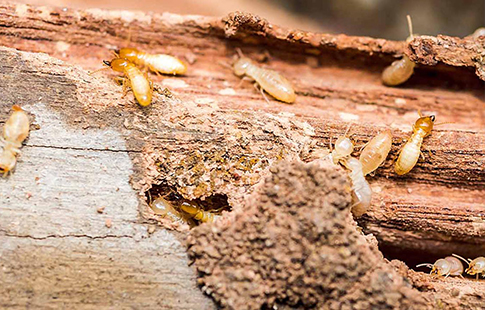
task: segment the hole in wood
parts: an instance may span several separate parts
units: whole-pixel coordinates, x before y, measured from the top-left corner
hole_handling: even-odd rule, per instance
[[[231,211],[231,207],[229,206],[227,196],[220,194],[216,194],[208,197],[203,200],[199,199],[190,200],[184,198],[176,191],[175,187],[164,184],[153,186],[151,190],[147,192],[147,199],[151,208],[156,214],[175,222],[182,224],[187,223],[191,228],[205,222],[214,222],[221,216],[223,211]]]

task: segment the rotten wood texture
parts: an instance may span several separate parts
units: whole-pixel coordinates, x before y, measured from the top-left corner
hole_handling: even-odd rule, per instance
[[[10,270],[27,278],[29,273],[16,269],[19,263],[28,268],[32,259],[18,251],[31,248],[56,247],[57,257],[64,257],[80,245],[72,240],[83,240],[97,253],[112,252],[115,258],[144,257],[152,250],[136,250],[135,228],[154,218],[146,203],[146,192],[155,184],[167,184],[188,199],[209,197],[215,194],[226,195],[233,209],[253,189],[272,163],[282,158],[309,161],[325,154],[329,142],[343,133],[349,123],[353,123],[351,134],[358,145],[366,142],[381,129],[392,128],[394,138],[390,157],[369,181],[374,191],[372,209],[359,221],[364,231],[375,235],[386,255],[403,259],[410,263],[429,261],[454,252],[471,258],[485,253],[485,103],[484,84],[474,72],[482,78],[484,41],[446,37],[418,37],[406,47],[404,42],[393,42],[379,39],[310,33],[282,28],[250,14],[234,13],[223,19],[206,17],[117,11],[63,9],[6,4],[0,6],[0,39],[3,45],[30,53],[5,48],[0,51],[1,122],[5,121],[11,105],[17,103],[26,108],[40,129],[32,132],[17,169],[11,177],[0,181],[2,195],[16,203],[2,198],[0,224],[3,242],[12,244],[10,257],[2,253],[3,272]],[[141,109],[130,95],[122,99],[121,88],[111,80],[113,73],[108,71],[90,76],[87,72],[101,67],[101,60],[111,58],[110,49],[126,46],[131,33],[131,45],[155,53],[169,53],[187,60],[191,65],[188,74],[182,77],[151,77],[159,89],[170,88],[155,95],[152,107]],[[247,55],[284,74],[295,86],[298,96],[296,104],[288,105],[271,100],[268,104],[248,82],[237,88],[240,80],[224,64],[230,63],[237,46]],[[417,116],[418,109],[435,114],[438,122],[454,122],[437,128],[424,142],[425,157],[410,174],[400,177],[393,172],[392,165]],[[157,300],[163,299],[165,290],[181,292],[166,301],[170,304],[180,299],[187,303],[177,308],[190,308],[190,302],[211,305],[191,288],[178,290],[179,276],[168,271],[160,276],[155,269],[152,280],[146,280],[158,289]],[[380,73],[403,51],[419,64],[410,80],[401,87],[389,88],[380,83]],[[194,280],[181,253],[162,243],[160,247],[170,260],[154,269],[180,265],[185,275],[180,282]],[[113,207],[113,229],[121,230],[111,237],[103,218],[93,210],[105,201]],[[128,184],[117,172],[119,166],[140,198],[128,199],[106,184]],[[118,243],[134,242],[127,253],[93,238],[109,238]],[[117,164],[116,155],[131,159],[134,171]],[[36,170],[45,167],[41,180],[49,180],[43,189],[35,183]],[[18,307],[32,300],[26,288]],[[428,40],[430,48],[416,49],[419,40]],[[52,262],[26,270],[49,270]],[[139,275],[150,273],[150,265],[144,263]],[[84,266],[89,253],[81,254],[80,264]],[[115,302],[118,298],[103,296],[103,302]],[[56,127],[78,132],[70,136]],[[57,284],[68,290],[72,282]],[[67,292],[58,302],[69,302]],[[112,174],[103,179],[104,167]],[[108,138],[113,131],[119,140]],[[142,305],[145,301],[133,300],[133,304]],[[142,239],[148,248],[151,239]],[[456,60],[458,46],[462,58]],[[160,239],[174,238],[168,233]],[[97,165],[98,156],[106,157]],[[44,115],[55,115],[54,121]]]

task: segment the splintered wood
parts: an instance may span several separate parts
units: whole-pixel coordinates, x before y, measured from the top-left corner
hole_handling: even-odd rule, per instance
[[[390,129],[394,135],[390,155],[375,175],[367,177],[374,194],[370,209],[359,221],[364,233],[373,233],[385,255],[406,258],[408,263],[431,262],[455,252],[469,258],[485,254],[485,146],[484,39],[418,36],[408,44],[371,38],[312,33],[280,27],[254,15],[235,12],[224,18],[95,10],[78,10],[0,4],[0,39],[5,47],[0,50],[0,122],[4,122],[13,104],[18,104],[28,112],[34,127],[13,176],[0,181],[1,206],[0,235],[3,241],[34,248],[60,246],[56,236],[87,238],[128,238],[133,246],[127,253],[133,264],[137,245],[149,253],[149,243],[133,241],[140,235],[147,237],[145,222],[154,223],[155,215],[147,206],[145,193],[154,185],[166,184],[188,200],[226,194],[232,209],[241,208],[241,202],[268,172],[270,166],[281,159],[311,161],[328,155],[328,146],[352,124],[350,135],[356,145],[363,145],[378,133]],[[150,107],[138,107],[131,93],[124,98],[121,87],[112,81],[113,73],[87,74],[102,67],[102,61],[111,59],[113,50],[128,46],[152,53],[171,54],[190,64],[184,77],[152,77],[156,90]],[[280,72],[296,88],[295,104],[284,104],[272,99],[268,102],[248,83],[242,83],[226,65],[234,62],[237,48],[259,65]],[[410,173],[400,177],[395,173],[393,165],[418,116],[418,109],[448,124],[435,128],[423,145],[424,156]],[[404,54],[417,64],[413,76],[402,86],[394,88],[384,86],[381,81],[382,70]],[[181,270],[185,303],[178,308],[192,308],[202,297],[191,291],[189,270]],[[116,260],[125,255],[102,239],[92,245],[100,250],[109,248]],[[167,303],[180,299],[174,285],[165,282],[172,297]],[[85,188],[74,172],[88,169],[86,183]],[[73,242],[67,249],[82,251],[86,241]],[[168,265],[187,262],[177,255],[170,256]],[[46,210],[38,220],[32,216],[34,207]],[[6,268],[18,268],[17,264],[1,261]],[[12,259],[23,259],[11,246]],[[33,171],[44,171],[37,183]],[[158,270],[171,270],[167,265],[157,265]],[[161,247],[176,247],[161,240]],[[116,205],[117,215],[110,211],[110,205]],[[22,269],[36,260],[31,256]],[[129,195],[134,188],[139,200]],[[101,213],[95,211],[101,206],[106,206]],[[134,300],[140,306],[144,300]]]

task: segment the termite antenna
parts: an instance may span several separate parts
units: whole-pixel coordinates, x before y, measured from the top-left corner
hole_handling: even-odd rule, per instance
[[[236,51],[240,58],[243,58],[244,56],[244,55],[241,49],[240,48],[236,48]]]
[[[103,59],[103,64],[108,67],[104,67],[96,70],[89,73],[89,75],[93,75],[93,74],[98,72],[101,71],[108,69],[109,69],[111,62],[104,60]]]
[[[419,117],[423,117],[423,115],[420,108],[419,107],[418,112]]]
[[[442,123],[438,123],[434,124],[434,126],[438,126],[446,124],[453,124],[457,122],[440,122]]]
[[[120,49],[115,49],[117,50],[111,50],[112,55],[113,53],[114,58],[119,58],[119,55]]]
[[[409,32],[410,34],[410,40],[413,40],[414,39],[413,30],[412,21],[410,15],[407,15],[406,17],[407,19]]]
[[[125,45],[128,46],[130,45],[131,41],[132,28],[130,27],[129,26],[128,32],[128,36],[127,36],[125,41]]]
[[[353,124],[354,123],[349,123],[349,125],[348,125],[344,134],[344,136],[348,137],[347,136],[348,132],[349,134],[350,129]]]
[[[421,263],[423,264],[416,265],[416,269],[417,268],[424,266],[429,268],[433,268],[433,264],[429,263]]]
[[[462,260],[468,264],[469,267],[471,261],[473,260],[469,259],[468,260],[456,254],[453,254],[451,255]]]
[[[222,61],[219,61],[218,63],[223,66],[232,70],[233,69],[231,65],[226,62]]]

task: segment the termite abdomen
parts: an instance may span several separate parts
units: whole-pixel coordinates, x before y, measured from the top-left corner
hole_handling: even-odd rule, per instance
[[[405,82],[410,78],[414,71],[415,63],[410,60],[405,54],[400,60],[395,61],[383,71],[382,76],[382,81],[385,85],[390,86],[396,86],[401,84]],[[407,41],[414,39],[413,34],[411,18],[407,15],[408,24],[410,35]]]
[[[392,134],[390,130],[387,130],[377,135],[372,139],[368,143],[361,153],[359,159],[362,164],[362,170],[364,175],[367,175],[375,170],[384,162],[388,155],[391,149],[392,145]]]

